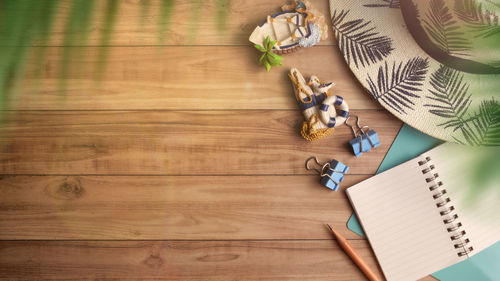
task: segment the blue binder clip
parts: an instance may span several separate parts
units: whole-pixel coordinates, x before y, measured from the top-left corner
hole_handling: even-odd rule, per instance
[[[352,148],[353,152],[356,157],[358,157],[363,154],[362,147],[362,136],[355,136],[355,138],[351,139],[349,142],[349,143]]]
[[[336,160],[331,160],[331,162],[327,162],[321,165],[318,160],[315,156],[314,156],[307,159],[305,164],[307,170],[311,170],[311,169],[315,170],[320,174],[321,178],[321,184],[330,189],[334,191],[338,190],[340,184],[344,178],[344,176],[348,171],[349,167],[342,163]],[[311,159],[314,159],[317,165],[322,166],[321,170],[314,168],[310,168],[308,164]]]
[[[378,135],[372,128],[371,130],[368,126],[364,126],[360,129],[362,136],[363,134],[363,138],[367,139],[367,143],[373,148],[380,146],[380,142],[378,136]],[[364,133],[363,129],[367,129],[366,133],[365,131]]]
[[[365,152],[369,152],[373,148],[377,148],[380,144],[380,140],[379,142],[378,134],[367,126],[360,127],[359,122],[359,117],[355,115],[352,115],[346,120],[345,124],[350,127],[353,134],[354,138],[349,141],[349,143],[352,148],[354,155],[357,157],[361,156]],[[352,116],[356,117],[356,125],[357,129],[355,129],[353,125],[349,124],[349,121]]]

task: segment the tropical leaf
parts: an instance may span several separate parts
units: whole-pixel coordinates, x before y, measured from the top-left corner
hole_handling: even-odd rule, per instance
[[[492,36],[500,33],[500,28],[498,18],[496,14],[488,10],[483,10],[482,5],[474,0],[456,0],[454,10],[458,18],[467,23],[467,26],[471,28],[476,31],[475,37],[480,37],[484,38]]]
[[[20,74],[26,55],[26,49],[23,45],[25,37],[30,37],[31,33],[22,34],[34,26],[32,20],[34,18],[29,6],[28,3],[21,1],[8,1],[0,3],[3,9],[9,9],[16,12],[11,14],[3,13],[0,19],[0,34],[2,37],[2,44],[7,45],[0,51],[0,73],[1,77],[0,82],[0,108],[2,111],[8,98],[8,94],[13,85],[13,80]],[[29,19],[24,18],[29,16]]]
[[[254,47],[260,51],[262,52],[266,52],[266,48],[263,47],[263,46],[256,44],[254,44]]]
[[[90,25],[94,14],[95,0],[74,0],[72,4],[66,24],[65,30],[64,45],[67,46],[73,46],[75,45],[84,46],[87,40],[88,33],[91,30]],[[70,60],[71,56],[79,56],[83,50],[83,48],[69,48],[67,47],[63,49],[61,64],[61,73],[60,88],[63,89],[66,87],[66,79],[69,75],[70,65]]]
[[[191,18],[189,21],[188,26],[189,28],[188,33],[189,41],[193,42],[196,37],[198,29],[198,20],[200,17],[200,15],[202,8],[203,1],[199,0],[191,0],[191,9],[190,7],[191,14]]]
[[[27,59],[32,55],[35,75],[40,75],[44,68],[41,67],[46,58],[47,47],[51,45],[51,37],[54,27],[54,17],[62,12],[67,14],[61,15],[63,30],[63,45],[59,69],[60,74],[59,85],[63,90],[70,71],[79,68],[70,62],[72,57],[79,57],[87,44],[87,39],[89,32],[96,29],[93,23],[94,18],[102,19],[103,25],[98,28],[101,32],[95,78],[100,78],[99,74],[104,72],[109,43],[113,34],[114,24],[119,13],[120,0],[35,0],[0,0],[1,15],[0,20],[0,43],[2,50],[0,54],[0,110],[5,109],[11,94],[20,83],[19,82],[26,67]],[[162,40],[171,17],[176,0],[161,0],[160,15],[158,22],[158,37]],[[230,0],[213,0],[217,8],[216,21],[220,29],[224,27]],[[152,1],[148,0],[141,0],[141,24],[143,24]],[[186,21],[199,21],[197,14],[201,9],[198,4],[198,10],[194,9],[192,17]],[[194,4],[203,3],[198,0],[192,0]],[[61,7],[68,6],[68,10],[61,11]],[[0,111],[0,119],[4,116]],[[95,9],[101,6],[105,9]],[[277,58],[273,56],[274,61],[277,62]],[[104,13],[98,17],[97,13]]]
[[[271,68],[271,64],[267,61],[264,61],[264,65],[267,71],[269,72]]]
[[[48,43],[48,30],[51,29],[55,12],[57,9],[57,3],[54,3],[49,0],[31,1],[1,1],[0,4],[2,16],[0,18],[0,41],[2,46],[0,54],[0,110],[4,110],[11,92],[16,86],[16,80],[20,78],[25,68],[25,63],[30,51],[32,42],[37,41],[41,47],[35,49],[34,57],[35,61],[41,63],[46,52],[46,46]],[[40,73],[39,68],[35,72]]]
[[[284,58],[274,53],[273,50],[274,45],[278,42],[275,40],[271,41],[270,37],[268,35],[264,40],[263,45],[254,44],[254,47],[258,50],[263,53],[259,59],[259,64],[263,64],[268,72],[271,68],[273,66],[278,66],[283,64],[281,62]]]
[[[430,83],[432,87],[429,91],[431,95],[426,97],[434,102],[423,105],[430,108],[429,112],[447,120],[437,125],[446,128],[453,128],[453,131],[460,130],[467,144],[472,145],[477,145],[481,143],[480,138],[469,124],[466,114],[472,101],[471,96],[468,92],[469,84],[463,80],[463,74],[457,70],[441,65],[439,69],[432,74],[430,79]],[[465,143],[459,139],[455,138],[456,142]]]
[[[173,12],[175,1],[173,0],[161,0],[160,14],[159,23],[158,22],[159,28],[159,38],[162,43],[165,39],[165,36],[167,28],[170,22],[171,17]]]
[[[140,23],[141,27],[144,25],[146,17],[148,16],[149,12],[150,4],[151,4],[150,0],[141,0],[140,2],[141,6],[140,11]]]
[[[470,50],[471,46],[470,42],[466,38],[462,37],[462,33],[459,26],[443,0],[431,0],[429,9],[425,14],[425,18],[422,19],[424,29],[433,42],[442,50],[449,54],[459,54],[464,51]]]
[[[471,102],[471,96],[468,92],[469,85],[463,82],[463,75],[457,70],[441,65],[439,69],[430,76],[430,83],[432,87],[429,91],[432,95],[427,97],[435,103],[430,104],[423,105],[431,108],[429,112],[440,117],[449,119],[453,118],[458,120],[462,120]],[[448,121],[440,125],[445,125],[445,128],[449,127]]]
[[[108,50],[108,46],[111,41],[111,34],[114,28],[114,25],[116,21],[116,17],[118,13],[120,0],[107,0],[104,15],[104,26],[101,32],[100,45],[98,57],[97,68],[95,75],[97,79],[101,79],[103,74],[105,70],[105,63],[107,55]]]
[[[468,121],[472,123],[472,127],[475,133],[475,136],[478,141],[477,144],[479,145],[496,146],[500,146],[500,104],[493,98],[489,100],[483,100],[479,107],[479,112],[472,118]]]
[[[430,82],[432,88],[428,91],[433,95],[427,97],[435,103],[430,104],[425,104],[424,106],[432,108],[428,112],[443,118],[450,119],[438,125],[446,128],[453,127],[455,131],[464,124],[464,117],[471,102],[471,96],[468,92],[469,85],[463,81],[463,75],[458,71],[441,65],[439,69],[431,75]]]
[[[498,8],[500,8],[500,3],[496,0],[485,0],[485,2],[489,4]]]
[[[336,9],[333,14],[332,19],[333,26],[339,47],[347,62],[350,66],[352,60],[358,69],[360,63],[363,67],[382,60],[390,54],[393,49],[392,46],[392,40],[388,37],[384,36],[380,36],[375,27],[370,27],[371,21],[367,21],[360,19],[346,21],[346,17],[349,11],[341,10],[339,13]]]
[[[375,81],[370,77],[366,78],[369,85],[369,91],[376,100],[381,101],[399,113],[403,113],[406,114],[406,109],[412,109],[415,104],[411,99],[420,98],[420,96],[415,92],[420,92],[428,68],[428,58],[424,59],[419,57],[415,57],[404,64],[401,61],[398,65],[394,62],[390,71],[386,62],[384,67],[380,66],[378,72],[377,80]]]
[[[230,0],[216,0],[217,10],[217,28],[219,31],[223,31],[225,29],[227,21],[226,22],[228,12],[230,8]]]
[[[42,0],[44,1],[37,1],[40,6],[40,14],[36,17],[38,21],[37,25],[38,25],[37,37],[40,47],[35,50],[35,65],[42,65],[42,64],[47,52],[47,46],[49,43],[49,33],[52,29],[55,16],[58,9],[58,2],[56,1]],[[41,74],[42,68],[37,68],[36,72],[36,76],[39,76]]]
[[[400,0],[375,0],[374,3],[369,4],[365,4],[362,6],[369,7],[381,7],[396,8],[400,8]]]

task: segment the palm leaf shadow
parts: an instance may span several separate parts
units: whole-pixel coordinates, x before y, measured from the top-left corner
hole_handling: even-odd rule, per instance
[[[454,10],[457,17],[466,23],[468,27],[476,31],[477,33],[474,37],[479,37],[486,38],[500,33],[500,26],[498,20],[498,16],[494,13],[488,10],[483,10],[482,5],[477,3],[475,0],[456,0]]]
[[[431,0],[429,9],[422,20],[422,25],[425,31],[436,45],[438,47],[445,52],[449,54],[462,54],[461,52],[470,50],[471,46],[470,42],[466,38],[462,37],[462,33],[459,29],[460,27],[454,19],[452,14],[446,5],[443,0]]]
[[[432,95],[427,97],[431,100],[438,103],[428,104],[423,105],[431,108],[429,112],[440,117],[449,119],[452,118],[456,121],[448,121],[439,125],[446,128],[456,125],[455,122],[461,123],[457,120],[462,120],[471,101],[471,96],[468,92],[469,85],[463,82],[463,76],[460,72],[448,67],[441,65],[438,70],[431,75],[430,79],[430,83],[432,87],[429,91]]]
[[[489,100],[483,100],[479,107],[479,111],[474,117],[467,121],[472,123],[473,128],[478,141],[477,144],[479,145],[496,146],[500,146],[500,104],[493,98]]]
[[[430,76],[430,83],[432,87],[429,91],[431,95],[426,97],[434,102],[429,104],[424,104],[424,106],[430,108],[429,112],[447,120],[437,125],[445,128],[453,128],[453,131],[461,130],[466,143],[473,145],[481,144],[480,138],[469,124],[467,120],[466,115],[472,101],[469,92],[469,84],[463,81],[464,74],[454,69],[442,65]],[[463,143],[460,139],[455,138],[456,141]]]
[[[396,8],[400,8],[400,0],[374,0],[375,3],[367,4],[363,4],[363,6],[373,8],[381,7]]]
[[[350,66],[352,60],[358,69],[360,63],[363,67],[382,60],[390,54],[393,49],[392,46],[392,40],[385,36],[379,36],[379,32],[375,31],[376,27],[369,27],[371,21],[366,21],[362,19],[348,20],[345,19],[349,12],[342,10],[339,12],[335,10],[332,17],[332,23],[339,47],[347,62]]]
[[[411,59],[404,64],[401,61],[396,67],[396,63],[394,62],[390,71],[389,70],[387,61],[384,66],[380,66],[378,71],[377,80],[375,81],[370,77],[367,78],[367,82],[369,86],[368,90],[377,101],[382,102],[400,114],[406,114],[407,109],[413,110],[415,103],[411,100],[420,97],[416,92],[420,92],[429,65],[427,57],[426,59],[416,57]]]

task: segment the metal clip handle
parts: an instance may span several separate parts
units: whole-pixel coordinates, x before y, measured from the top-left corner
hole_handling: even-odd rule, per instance
[[[328,164],[328,163],[321,165],[316,156],[311,156],[306,160],[305,165],[306,170],[314,170],[318,172],[320,174],[322,174],[322,171],[323,170],[325,165]],[[322,170],[321,169],[321,171],[315,168],[310,168],[309,165],[309,161],[312,160],[313,160],[314,158],[314,160],[318,166],[322,166]]]
[[[314,170],[318,172],[318,173],[321,177],[326,176],[331,177],[325,172],[327,169],[331,171],[340,173],[344,174],[344,172],[342,171],[336,170],[331,168],[329,162],[326,162],[323,164],[320,163],[316,156],[311,156],[306,160],[305,165],[306,170]],[[321,167],[321,170],[314,168],[309,167],[309,161],[314,159],[314,160],[317,165]]]
[[[358,136],[357,132],[362,129],[361,128],[359,122],[360,119],[359,118],[357,115],[350,114],[347,118],[345,122],[346,125],[351,128],[352,134],[353,132],[354,137],[356,137]],[[355,126],[356,124],[357,130],[355,130],[354,126],[350,124],[349,123],[349,119],[350,121],[351,117],[355,117],[356,119]]]

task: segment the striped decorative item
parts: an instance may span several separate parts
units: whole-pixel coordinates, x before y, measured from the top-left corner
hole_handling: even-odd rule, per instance
[[[333,133],[335,127],[344,124],[349,115],[349,109],[347,104],[341,96],[331,95],[329,90],[335,83],[322,83],[316,76],[312,76],[307,84],[302,74],[296,68],[292,68],[289,73],[289,77],[293,85],[296,99],[306,119],[303,123],[301,133],[304,138],[311,141],[322,138]]]
[[[293,52],[301,48],[306,48],[311,47],[328,38],[327,25],[323,15],[311,7],[309,1],[290,1],[290,5],[284,5],[281,12],[266,16],[266,20],[256,27],[250,36],[249,41],[255,44],[262,45],[267,37],[272,41],[278,41],[272,48],[273,53],[284,54]]]

